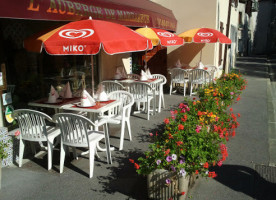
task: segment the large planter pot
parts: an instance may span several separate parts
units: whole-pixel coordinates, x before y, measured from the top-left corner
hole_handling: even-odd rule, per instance
[[[176,174],[177,173],[170,172],[166,170],[160,169],[158,169],[148,175],[147,178],[148,198],[153,199],[167,200],[171,198],[171,199],[178,200],[184,200],[186,197],[188,190],[190,180],[190,176],[183,177]],[[172,180],[171,184],[166,184],[166,179],[170,179]]]

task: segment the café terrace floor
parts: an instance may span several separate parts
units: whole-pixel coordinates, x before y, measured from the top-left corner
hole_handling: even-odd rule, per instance
[[[90,179],[88,178],[89,168],[89,162],[88,157],[80,157],[79,160],[66,159],[64,173],[59,174],[59,150],[54,150],[53,169],[49,171],[47,169],[47,158],[46,154],[42,154],[36,158],[29,157],[31,161],[27,157],[21,169],[16,166],[6,167],[2,169],[2,188],[0,191],[0,199],[5,200],[40,199],[38,200],[61,199],[94,199],[107,200],[114,199],[118,200],[127,199],[147,199],[146,177],[141,176],[136,174],[133,164],[129,162],[130,158],[136,160],[147,150],[150,142],[149,137],[149,133],[154,133],[159,130],[163,123],[164,118],[170,116],[170,110],[177,106],[183,99],[183,95],[175,93],[170,96],[167,91],[165,95],[166,108],[156,115],[150,117],[150,121],[146,120],[146,114],[141,114],[131,117],[131,121],[133,141],[125,140],[124,146],[124,150],[118,152],[120,128],[119,126],[111,127],[111,145],[115,146],[116,150],[112,152],[113,163],[109,166],[106,162],[106,157],[105,152],[100,152],[101,159],[95,159],[94,177]],[[275,116],[273,109],[269,109],[269,102],[270,96],[267,89],[270,83],[267,74],[265,58],[256,59],[252,58],[244,61],[245,72],[255,72],[244,76],[248,81],[248,87],[241,96],[241,100],[232,106],[235,113],[241,113],[239,120],[240,125],[236,132],[236,136],[227,142],[228,152],[229,156],[221,167],[217,171],[218,176],[213,179],[209,179],[201,178],[196,181],[194,186],[188,191],[188,199],[220,199],[224,200],[229,199],[253,199],[257,196],[265,197],[275,190],[275,184],[268,180],[263,174],[259,172],[256,166],[262,166],[269,167],[268,164],[275,166],[276,160],[270,155],[276,155],[276,150],[273,152],[269,150],[270,146],[270,137],[268,126],[268,116]],[[250,63],[252,59],[254,63],[251,68]],[[266,190],[271,187],[273,190]]]

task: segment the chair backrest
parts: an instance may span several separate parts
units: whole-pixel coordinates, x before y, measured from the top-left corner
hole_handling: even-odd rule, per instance
[[[145,100],[154,92],[153,88],[148,84],[146,83],[136,82],[132,82],[134,83],[130,83],[129,88],[129,92],[133,95],[134,99],[134,101]]]
[[[113,92],[113,91],[124,90],[124,86],[121,84],[117,82],[113,81],[103,81],[99,84],[101,84],[105,87],[105,91],[107,94]]]
[[[88,135],[88,131],[89,131],[93,130],[95,126],[92,121],[83,116],[71,113],[58,113],[53,116],[53,121],[57,123],[60,129],[61,133],[61,137],[63,144],[71,146],[80,147],[89,147]]]
[[[126,91],[118,90],[120,91],[114,91],[108,94],[108,98],[113,100],[117,100],[121,102],[120,106],[119,108],[115,108],[112,114],[114,115],[119,114],[119,115],[122,114],[123,110],[124,109],[128,109],[126,110],[127,114],[131,114],[130,113],[131,108],[134,103],[134,98],[132,94]]]
[[[167,83],[167,80],[165,76],[161,74],[152,74],[152,77],[157,79],[161,79],[162,80],[161,84],[163,85]]]
[[[171,76],[171,81],[176,82],[180,82],[184,80],[186,77],[186,80],[189,76],[189,74],[187,70],[176,68],[174,68],[170,70]]]
[[[19,124],[19,127],[21,131],[20,137],[23,139],[34,141],[45,141],[47,138],[46,124],[46,120],[50,121],[48,122],[53,122],[51,117],[44,113],[35,110],[25,109],[17,109],[19,110],[14,110],[12,114],[13,118],[17,120]]]
[[[136,79],[140,80],[140,75],[136,74],[127,74],[127,78],[130,79]]]
[[[189,79],[190,82],[193,83],[201,83],[199,84],[205,83],[209,83],[211,81],[211,77],[208,71],[201,69],[192,69],[194,70],[190,70]]]

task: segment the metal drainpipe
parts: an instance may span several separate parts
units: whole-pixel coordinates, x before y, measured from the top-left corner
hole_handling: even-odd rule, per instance
[[[229,37],[230,22],[231,14],[231,4],[232,0],[229,0],[228,13],[227,21],[226,30],[226,36]],[[226,44],[225,43],[224,54],[223,65],[223,69],[224,73],[227,72],[228,70],[226,72],[226,67],[227,55],[227,49],[228,49]]]

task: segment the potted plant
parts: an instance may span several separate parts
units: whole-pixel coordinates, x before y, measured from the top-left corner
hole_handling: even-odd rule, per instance
[[[145,152],[145,156],[138,158],[138,163],[131,159],[130,160],[134,165],[138,174],[147,175],[148,185],[148,194],[149,198],[162,199],[185,199],[191,177],[198,176],[210,177],[212,178],[216,177],[216,173],[210,170],[210,166],[221,165],[228,155],[227,151],[226,142],[229,138],[230,132],[234,137],[235,129],[238,125],[237,118],[239,114],[235,115],[230,108],[230,113],[226,110],[229,105],[239,98],[240,91],[245,88],[245,81],[238,75],[232,73],[217,80],[216,84],[205,87],[199,91],[199,100],[194,99],[190,100],[186,99],[184,103],[180,103],[177,109],[171,111],[171,116],[164,120],[164,131],[161,133],[150,133],[153,142],[149,147],[149,151]],[[233,90],[233,93],[228,92]]]

